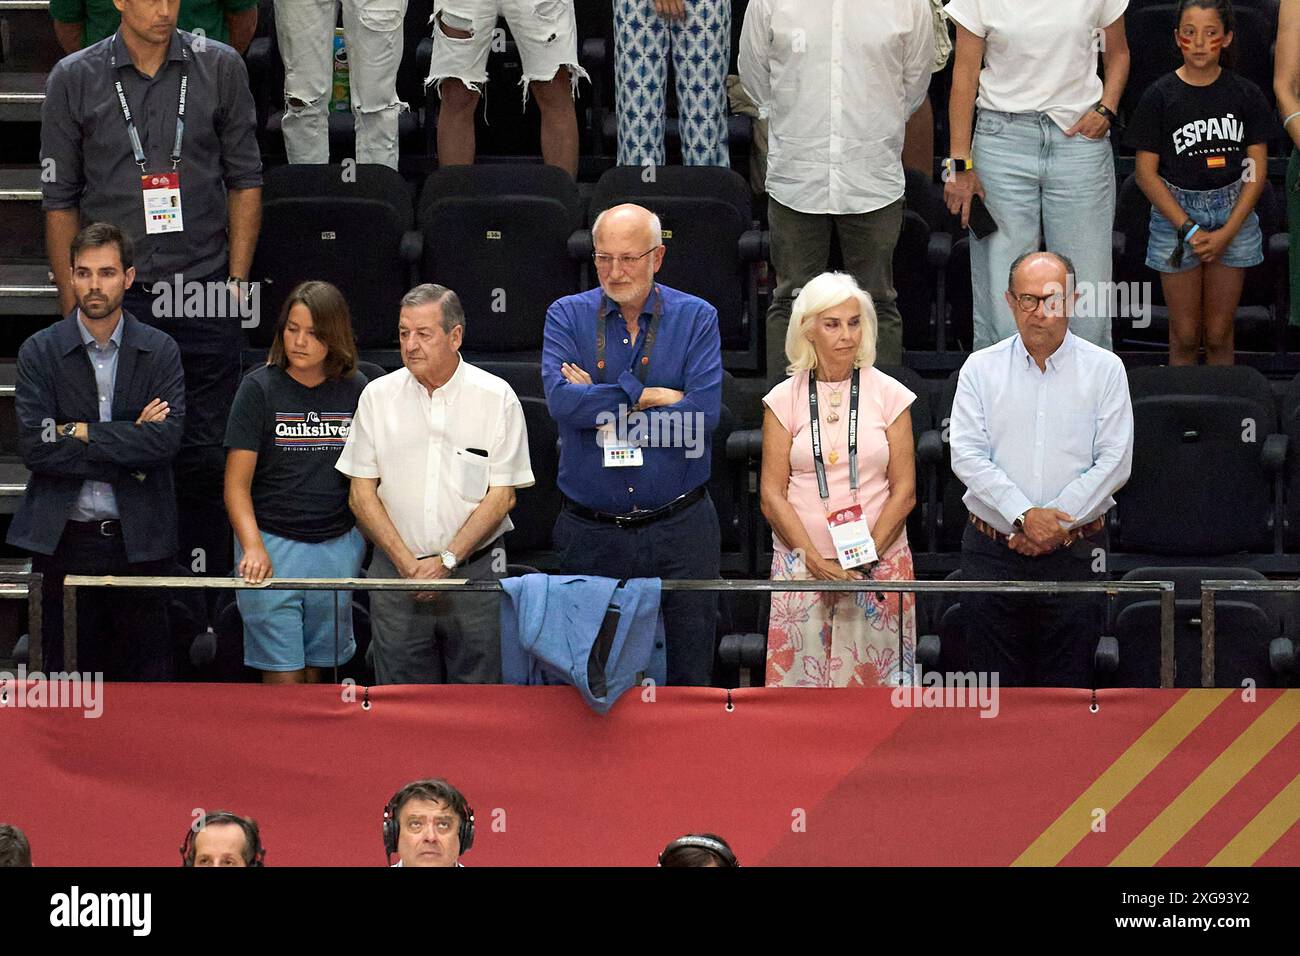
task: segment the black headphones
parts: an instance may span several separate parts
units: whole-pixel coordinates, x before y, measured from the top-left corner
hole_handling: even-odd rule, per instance
[[[689,847],[703,849],[716,855],[725,867],[732,868],[739,868],[740,864],[731,849],[719,839],[703,835],[687,835],[674,840],[665,847],[658,858],[658,865],[662,868],[665,859],[673,850]]]
[[[251,859],[245,858],[249,867],[261,867],[265,865],[266,850],[261,841],[257,822],[226,811],[215,811],[204,815],[196,829],[193,825],[187,829],[184,841],[180,848],[183,867],[194,867],[195,844],[198,833],[210,825],[235,824],[241,828],[245,836],[245,846],[251,854]]]
[[[459,854],[465,854],[473,846],[475,817],[472,809],[463,795],[454,787],[442,779],[425,779],[409,783],[396,792],[385,806],[383,816],[383,837],[386,854],[389,858],[397,853],[399,834],[398,811],[405,802],[415,796],[436,799],[447,803],[460,819],[459,834]]]

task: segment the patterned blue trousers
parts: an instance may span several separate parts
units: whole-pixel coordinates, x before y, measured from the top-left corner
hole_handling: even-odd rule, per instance
[[[679,126],[684,165],[729,165],[726,78],[730,57],[732,0],[685,0],[686,19],[673,21],[656,14],[653,0],[614,0],[614,18],[618,125],[618,164],[623,165],[665,165],[665,99],[670,49],[675,70]]]

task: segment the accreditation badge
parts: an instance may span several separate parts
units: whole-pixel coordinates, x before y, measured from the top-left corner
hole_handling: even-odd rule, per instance
[[[827,521],[840,565],[846,571],[877,561],[876,549],[860,504],[855,504],[849,507],[832,512],[827,515]]]
[[[174,171],[169,173],[156,173],[142,175],[142,186],[146,233],[151,234],[175,233],[183,231],[183,224],[179,172]]]
[[[597,437],[603,451],[603,466],[607,468],[618,467],[635,467],[643,465],[643,452],[640,446],[620,439],[613,425],[599,427]]]

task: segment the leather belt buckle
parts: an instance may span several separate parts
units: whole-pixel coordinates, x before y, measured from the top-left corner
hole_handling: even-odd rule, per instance
[[[120,526],[120,522],[115,519],[108,519],[99,522],[99,534],[103,537],[114,537],[118,535]]]

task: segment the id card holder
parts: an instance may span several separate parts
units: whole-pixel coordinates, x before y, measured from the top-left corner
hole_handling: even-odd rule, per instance
[[[840,565],[845,570],[854,569],[877,560],[876,549],[860,504],[853,505],[827,514],[827,521]]]
[[[603,453],[603,466],[607,468],[622,467],[638,467],[643,465],[643,452],[639,446],[624,441],[620,441],[615,430],[612,426],[606,426],[599,429],[597,434],[598,442],[602,447]]]
[[[184,231],[179,176],[179,172],[174,171],[169,173],[151,173],[142,176],[142,186],[146,233],[151,235]]]

